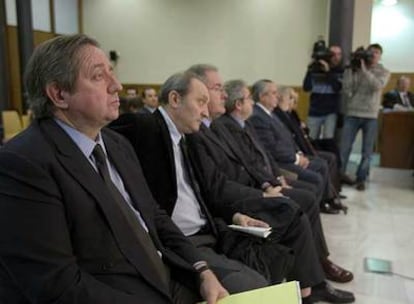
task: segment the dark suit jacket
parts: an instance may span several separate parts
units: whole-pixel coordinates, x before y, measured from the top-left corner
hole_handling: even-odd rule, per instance
[[[121,211],[113,200],[103,181],[70,137],[51,118],[35,122],[25,131],[6,144],[0,151],[0,264],[4,266],[9,278],[31,303],[99,303],[103,304],[124,303],[136,304],[144,299],[149,303],[171,303],[169,288],[155,279],[139,251],[141,247],[136,240]],[[158,208],[147,186],[135,154],[129,144],[119,135],[109,130],[103,130],[102,134],[109,157],[121,176],[128,192],[145,221],[154,244],[162,254],[164,262],[172,269],[191,270],[190,265],[201,259],[198,252],[182,234],[165,212]]]
[[[193,153],[194,162],[199,169],[201,175],[204,181],[208,181],[212,184],[220,184],[224,183],[225,188],[231,181],[232,186],[228,186],[231,192],[228,196],[232,199],[237,211],[265,221],[274,228],[273,233],[279,233],[280,240],[283,239],[282,235],[288,234],[293,221],[295,221],[300,214],[298,205],[294,202],[287,198],[263,198],[263,192],[255,179],[247,173],[248,169],[239,160],[235,161],[235,154],[230,159],[228,155],[234,154],[225,147],[213,132],[203,124],[202,124],[199,132],[187,136]],[[219,172],[225,175],[226,179],[222,180],[212,179]]]
[[[122,134],[130,141],[140,161],[149,186],[155,198],[162,208],[166,210],[170,216],[173,212],[177,198],[177,186],[173,147],[168,128],[160,112],[157,110],[151,115],[136,115],[124,114],[121,123],[115,121],[110,127]],[[237,210],[234,201],[247,193],[240,192],[238,184],[228,180],[222,173],[216,170],[211,170],[207,172],[203,172],[194,159],[200,157],[194,154],[194,149],[191,148],[191,142],[189,150],[190,157],[195,173],[196,177],[200,186],[201,194],[212,216],[224,218],[229,223],[232,217]],[[209,162],[208,158],[204,161]]]
[[[402,106],[405,106],[402,100],[398,90],[394,90],[387,92],[383,97],[383,101],[382,103],[384,108],[393,108],[395,104],[398,104]],[[411,92],[407,92],[410,103],[413,108],[414,106],[414,94]]]
[[[246,128],[254,137],[255,135],[254,128],[247,121],[244,130],[237,121],[227,114],[225,114],[214,120],[211,126],[211,129],[220,140],[222,144],[227,146],[234,154],[237,159],[237,161],[241,163],[243,170],[241,170],[245,175],[249,175],[249,178],[254,181],[248,183],[251,184],[255,187],[261,187],[265,182],[270,183],[275,186],[280,184],[275,177],[275,173],[279,172],[278,164],[270,161],[272,159],[266,156],[270,163],[267,165],[262,154],[266,153],[261,146],[255,147],[253,143],[251,143],[247,134],[246,133]],[[243,183],[243,180],[233,176],[242,183]],[[256,144],[260,145],[258,138]],[[259,148],[263,151],[258,151]]]
[[[296,161],[296,154],[297,150],[296,143],[294,142],[290,132],[275,115],[269,116],[262,108],[257,105],[254,105],[253,115],[248,119],[254,127],[259,138],[266,150],[277,163],[291,164]]]
[[[291,135],[295,141],[296,144],[303,153],[314,156],[314,153],[313,148],[310,143],[306,139],[304,134],[300,127],[296,122],[289,112],[282,111],[281,109],[277,107],[274,111],[274,112],[277,116],[284,124],[287,129],[291,132]]]
[[[222,141],[212,130],[212,124],[210,128],[208,128],[203,124],[201,124],[200,131],[197,133],[189,135],[188,139],[197,154],[200,154],[199,159],[201,160],[200,165],[204,167],[203,171],[208,171],[212,170],[211,166],[207,166],[203,165],[204,159],[208,158],[212,160],[214,164],[213,170],[218,169],[231,180],[236,181],[242,185],[255,188],[260,188],[260,185],[256,181],[252,179],[244,164],[239,156],[240,153],[227,143]],[[251,197],[262,197],[262,191],[260,190],[250,191]]]
[[[148,110],[145,106],[141,108],[136,112],[139,114],[151,114],[153,113],[149,110]]]

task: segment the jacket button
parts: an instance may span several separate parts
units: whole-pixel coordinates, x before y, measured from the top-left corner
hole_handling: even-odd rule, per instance
[[[102,268],[101,266],[102,270],[104,270],[104,271],[108,270],[113,267],[113,263],[111,262],[110,262],[106,264],[102,264]]]

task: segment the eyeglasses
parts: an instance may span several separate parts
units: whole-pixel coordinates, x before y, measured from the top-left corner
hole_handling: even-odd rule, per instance
[[[208,89],[219,93],[223,93],[225,92],[224,87],[220,84],[216,84],[216,85],[208,87],[207,87]]]

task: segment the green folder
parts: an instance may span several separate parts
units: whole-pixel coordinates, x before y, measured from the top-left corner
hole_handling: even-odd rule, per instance
[[[233,294],[218,301],[219,304],[286,304],[298,304],[302,303],[301,300],[299,284],[297,281],[293,281],[284,283],[267,287],[244,292],[236,294]],[[199,303],[205,304],[206,302]]]

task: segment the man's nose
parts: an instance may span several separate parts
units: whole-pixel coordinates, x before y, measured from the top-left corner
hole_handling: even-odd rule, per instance
[[[114,75],[111,75],[110,78],[110,82],[108,88],[109,93],[113,93],[121,91],[123,87],[122,86],[120,82],[118,80]]]
[[[207,118],[209,117],[209,113],[207,104],[204,104],[202,108],[201,114],[202,118]]]

